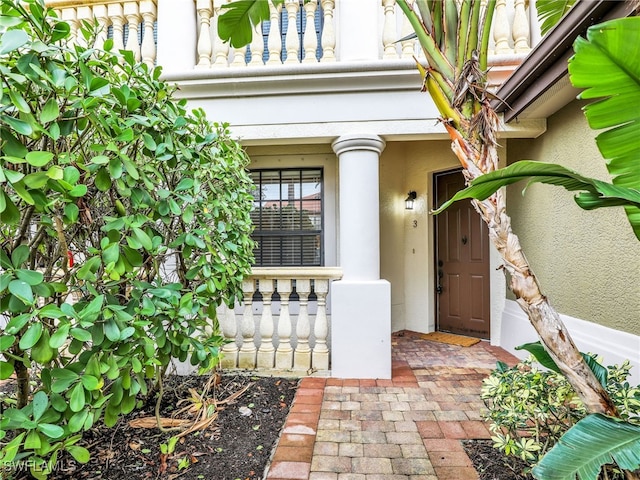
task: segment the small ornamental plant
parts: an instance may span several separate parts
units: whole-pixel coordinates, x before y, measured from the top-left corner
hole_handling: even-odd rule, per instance
[[[533,467],[559,440],[567,430],[587,415],[586,409],[563,375],[552,370],[541,369],[533,362],[535,358],[531,357],[510,368],[506,364],[499,362],[496,369],[483,382],[481,396],[488,410],[485,415],[490,425],[494,447],[509,455],[517,456]],[[627,380],[631,366],[628,360],[622,364],[603,368],[601,378],[606,389],[624,420],[640,425],[640,386],[632,387]],[[595,357],[589,355],[594,362]]]
[[[19,464],[31,466],[31,474],[39,479],[47,476],[60,453],[67,452],[80,462],[87,462],[90,452],[76,444],[97,421],[113,427],[120,416],[133,411],[153,390],[174,358],[206,371],[217,365],[222,341],[215,318],[216,306],[235,302],[252,261],[251,221],[252,184],[245,170],[249,159],[224,125],[210,124],[202,111],[188,111],[184,100],[174,99],[174,88],[159,79],[161,71],[136,62],[131,51],[111,52],[113,44],[107,39],[102,50],[92,49],[92,25],[85,25],[83,44],[70,42],[70,27],[40,0],[0,1],[0,380],[15,378],[16,390],[0,399],[0,469]]]

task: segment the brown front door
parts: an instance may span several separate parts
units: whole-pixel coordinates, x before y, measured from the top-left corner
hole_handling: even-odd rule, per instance
[[[489,240],[486,225],[467,199],[455,203],[436,217],[436,310],[438,330],[482,338],[489,338],[490,326]],[[436,198],[436,208],[465,186],[463,176],[460,170],[434,174]]]

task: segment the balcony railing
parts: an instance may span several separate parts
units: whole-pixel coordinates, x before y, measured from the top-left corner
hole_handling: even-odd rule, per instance
[[[217,35],[217,20],[228,0],[194,0],[194,4],[182,2],[173,7],[170,2],[155,0],[116,1],[112,0],[49,0],[48,2],[71,27],[74,41],[84,42],[78,30],[84,20],[96,20],[100,31],[95,45],[99,48],[108,37],[113,39],[115,49],[132,49],[136,58],[152,66],[161,52],[157,52],[157,35],[172,35],[170,46],[174,49],[190,44],[193,51],[179,53],[193,58],[193,67],[199,69],[219,69],[230,67],[340,62],[341,45],[337,43],[338,37],[353,43],[359,41],[345,32],[337,32],[336,17],[354,15],[354,8],[340,11],[341,3],[349,0],[285,0],[284,4],[276,7],[270,4],[270,19],[259,26],[250,45],[235,49],[222,42]],[[527,0],[497,0],[492,30],[491,55],[524,54],[532,48],[535,35]],[[377,33],[379,41],[379,60],[409,59],[422,54],[415,40],[398,41],[411,33],[411,27],[394,0],[366,0],[361,8],[376,8],[382,27]],[[196,31],[190,27],[166,23],[157,32],[158,8],[184,8],[184,4],[193,9]],[[347,23],[354,29],[360,24],[357,16]],[[182,36],[192,36],[190,42]],[[167,22],[173,20],[169,14]]]
[[[223,336],[230,342],[222,348],[223,355],[222,367],[229,369],[291,371],[301,374],[329,371],[330,366],[329,345],[330,319],[327,302],[331,281],[341,278],[341,270],[336,267],[319,267],[307,268],[290,267],[286,268],[254,268],[252,275],[243,281],[243,303],[233,310],[225,308],[220,312],[219,321]]]

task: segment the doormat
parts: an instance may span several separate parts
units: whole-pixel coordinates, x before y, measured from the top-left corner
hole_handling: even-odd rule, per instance
[[[432,332],[430,333],[421,335],[421,338],[426,340],[449,344],[461,346],[466,347],[471,346],[481,341],[479,340],[481,339],[470,337],[442,332]]]

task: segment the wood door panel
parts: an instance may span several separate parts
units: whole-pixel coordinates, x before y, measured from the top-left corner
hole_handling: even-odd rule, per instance
[[[436,296],[438,329],[488,339],[490,328],[490,284],[488,235],[486,226],[469,201],[458,201],[436,218],[436,282],[439,287]],[[464,187],[464,180],[460,171],[435,174],[436,208]]]

